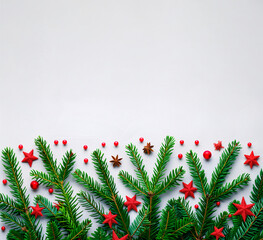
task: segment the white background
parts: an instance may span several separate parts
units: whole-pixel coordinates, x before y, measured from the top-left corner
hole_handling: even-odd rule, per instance
[[[243,149],[235,165],[230,180],[243,172],[251,173],[253,180],[261,167],[250,168],[244,165],[244,154],[249,154],[253,149],[256,155],[262,155],[263,135],[262,110],[263,6],[263,1],[147,1],[34,1],[0,0],[0,6],[0,147],[10,146],[14,148],[20,162],[23,158],[23,153],[16,147],[21,143],[27,153],[34,147],[34,138],[40,135],[44,137],[52,144],[54,139],[60,140],[59,146],[53,147],[55,156],[60,158],[66,149],[72,148],[78,154],[76,168],[85,168],[90,174],[95,176],[91,162],[86,166],[83,162],[84,157],[90,158],[91,152],[105,140],[107,147],[103,150],[108,160],[111,155],[119,154],[123,159],[123,165],[118,169],[109,168],[115,177],[120,169],[131,170],[131,165],[125,153],[125,145],[131,142],[137,143],[141,151],[143,145],[138,142],[138,138],[142,136],[155,145],[154,155],[144,157],[148,168],[151,172],[161,142],[166,135],[173,135],[176,139],[175,153],[168,167],[167,172],[181,163],[187,171],[184,180],[187,184],[191,179],[184,158],[180,161],[176,155],[192,149],[200,154],[207,149],[212,150],[213,158],[208,162],[202,162],[209,178],[214,167],[218,161],[219,154],[213,150],[213,143],[221,139],[225,147],[233,138],[241,141]],[[28,164],[21,164],[26,186],[30,184]],[[243,195],[249,203],[248,193],[251,189],[252,182],[249,187],[232,197],[240,200]],[[40,193],[52,199],[45,188],[40,187],[36,194],[29,187],[28,192],[33,196]],[[171,197],[178,197],[181,186],[164,198],[162,205]],[[117,179],[118,188],[123,196],[132,194],[124,189]],[[42,164],[40,160],[34,162],[32,168],[43,170]],[[65,148],[60,142],[64,139],[68,139],[68,144]],[[200,146],[195,148],[194,139],[200,139]],[[182,148],[179,144],[179,139],[185,139],[185,144]],[[90,148],[85,152],[81,147],[86,143]],[[112,145],[116,139],[120,144],[117,149]],[[246,145],[250,140],[253,144],[252,149],[248,149]],[[8,187],[1,186],[1,192],[8,192]],[[191,202],[194,206],[201,194],[196,194],[196,200]],[[5,177],[1,168],[1,180]],[[225,209],[226,201],[219,209]],[[75,190],[79,190],[73,182]]]

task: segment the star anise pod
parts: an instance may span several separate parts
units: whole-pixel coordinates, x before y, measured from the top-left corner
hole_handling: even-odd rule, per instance
[[[155,146],[151,145],[150,141],[149,143],[147,143],[146,147],[145,145],[143,149],[144,153],[149,154],[154,151],[153,150],[152,148]]]
[[[118,155],[116,157],[112,156],[112,160],[109,162],[113,163],[113,167],[118,167],[122,164],[121,163],[120,161],[123,159],[121,158],[119,158]]]

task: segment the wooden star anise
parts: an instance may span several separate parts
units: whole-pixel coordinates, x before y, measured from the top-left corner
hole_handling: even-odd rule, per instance
[[[149,143],[147,143],[146,147],[145,145],[143,149],[144,153],[149,154],[154,151],[153,150],[152,148],[155,146],[151,145],[150,141]]]
[[[122,164],[121,163],[120,161],[123,159],[121,158],[119,158],[118,155],[116,157],[112,156],[112,160],[109,162],[113,163],[113,167],[118,167]]]

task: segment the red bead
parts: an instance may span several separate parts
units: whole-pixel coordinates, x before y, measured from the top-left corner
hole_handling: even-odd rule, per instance
[[[17,147],[21,150],[23,149],[23,145],[21,144]]]
[[[64,146],[65,145],[67,144],[67,140],[63,140],[62,142]]]
[[[208,151],[204,151],[203,156],[206,160],[209,160],[211,158],[212,154],[211,152],[207,150]]]
[[[180,152],[180,154],[178,154],[178,158],[181,159],[183,158],[183,156]]]
[[[86,157],[84,160],[85,165],[86,164],[88,163],[88,159]]]
[[[230,218],[233,216],[230,214],[227,216]]]
[[[144,139],[143,137],[140,137],[139,140],[141,143],[145,140]]]
[[[196,208],[194,209],[198,209],[199,206],[197,204],[194,206]]]
[[[199,145],[199,140],[195,140],[195,145]]]
[[[3,232],[4,232],[6,228],[4,227],[6,226],[2,226],[1,229]]]
[[[49,190],[48,190],[50,194],[52,194],[54,190],[52,189],[54,188],[49,188]]]
[[[7,184],[7,180],[5,179],[2,181],[5,186]]]
[[[88,148],[87,144],[86,146],[85,144],[83,147],[84,150],[87,150]]]
[[[246,145],[250,148],[252,145],[252,143],[250,142]]]
[[[101,145],[103,146],[101,147],[103,147],[107,146],[106,145],[105,141],[104,143],[103,141]]]
[[[117,147],[119,143],[117,142],[119,141],[115,141],[114,144],[115,147]]]
[[[58,140],[54,140],[54,144],[57,145],[58,145],[59,141]]]
[[[183,145],[184,144],[184,140],[180,140],[180,144]]]
[[[220,206],[220,202],[219,201],[215,203],[217,204],[215,205]]]
[[[36,190],[37,188],[38,190],[39,183],[36,181],[32,181],[30,185],[32,189]]]

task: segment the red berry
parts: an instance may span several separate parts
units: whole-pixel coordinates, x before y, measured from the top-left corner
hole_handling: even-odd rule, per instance
[[[85,165],[86,164],[88,163],[88,159],[86,157],[84,160]]]
[[[104,143],[103,141],[101,145],[103,146],[101,147],[103,147],[107,146],[106,145],[105,141]]]
[[[117,142],[119,141],[115,141],[114,144],[115,147],[117,147],[119,143]]]
[[[231,218],[232,216],[232,214],[229,214],[228,217]]]
[[[252,145],[252,143],[250,142],[246,145],[250,148]]]
[[[144,139],[143,137],[140,137],[139,140],[141,143],[145,140]]]
[[[85,144],[83,147],[84,150],[87,150],[88,148],[87,144],[86,146]]]
[[[183,158],[183,156],[180,152],[180,154],[178,154],[178,158],[181,159]]]
[[[219,201],[215,203],[217,204],[215,205],[220,206],[220,202]]]
[[[194,209],[198,209],[199,206],[197,204],[194,206],[196,208]]]
[[[17,147],[21,150],[23,149],[23,145],[21,144]]]
[[[3,232],[4,232],[6,228],[4,227],[6,226],[2,226],[1,229]]]
[[[64,146],[65,145],[67,144],[67,140],[63,140],[62,142]]]
[[[7,184],[7,180],[5,178],[3,181],[4,186],[5,185]]]
[[[180,144],[183,145],[184,144],[184,140],[180,140]]]
[[[49,190],[48,190],[50,194],[52,194],[54,190],[52,189],[54,188],[49,188]]]
[[[206,160],[209,160],[210,159],[212,155],[210,151],[206,150],[208,151],[204,151],[203,156]]]
[[[199,140],[195,140],[195,145],[199,145]]]
[[[32,181],[30,185],[32,189],[36,190],[38,188],[39,184],[37,181]]]
[[[54,140],[54,144],[57,145],[58,145],[59,141],[58,140]]]

